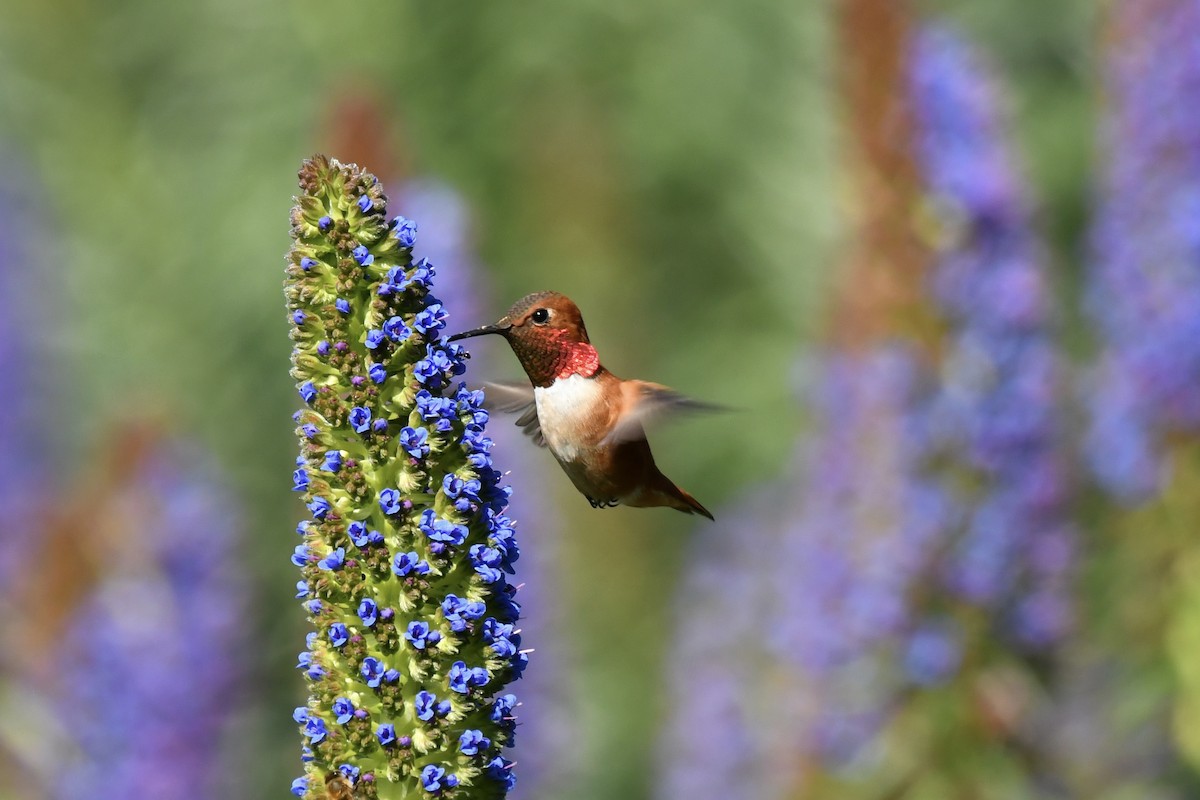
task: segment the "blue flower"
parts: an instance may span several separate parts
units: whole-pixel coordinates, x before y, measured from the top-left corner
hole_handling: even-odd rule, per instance
[[[372,207],[372,199],[367,195],[363,195],[358,198],[357,205],[361,212],[366,212]]]
[[[296,582],[296,587],[297,591],[294,597],[298,599],[306,597],[310,592],[307,582],[302,579]]]
[[[418,574],[427,574],[430,570],[428,563],[421,560],[419,554],[414,551],[404,553],[400,553],[395,556],[393,564],[393,572],[399,577],[404,577],[415,571]]]
[[[305,381],[298,389],[300,395],[305,402],[306,403],[310,403],[316,397],[317,393],[312,381]]]
[[[481,667],[470,668],[462,661],[455,661],[448,672],[448,682],[451,689],[456,692],[465,694],[473,687],[486,685],[490,677],[486,670]]]
[[[302,468],[294,470],[293,477],[293,491],[306,491],[309,485],[309,478],[307,470]]]
[[[418,313],[414,320],[414,327],[419,331],[424,334],[435,332],[444,328],[447,315],[444,307],[440,304],[432,304]]]
[[[370,254],[366,246],[360,244],[352,250],[352,256],[359,265],[368,266],[374,262],[374,256]]]
[[[380,725],[376,732],[376,735],[380,744],[385,747],[396,743],[396,737],[394,725],[390,723],[385,723]]]
[[[436,270],[426,257],[422,257],[413,263],[413,271],[411,276],[407,278],[406,284],[415,286],[426,289],[430,287]]]
[[[417,225],[414,221],[409,220],[402,216],[397,216],[392,221],[393,229],[393,234],[398,241],[403,247],[410,248],[414,246],[417,229]]]
[[[308,777],[298,777],[292,782],[290,792],[296,796],[302,796],[307,792],[308,786]]]
[[[327,356],[330,351],[330,343],[326,340],[322,340],[317,343],[316,349],[318,353],[322,356]]]
[[[352,542],[358,547],[363,549],[368,543],[366,524],[361,521],[352,521],[346,530]]]
[[[327,231],[332,223],[330,216],[324,215],[319,218],[318,222],[318,226],[321,231]]]
[[[358,433],[365,433],[369,428],[372,415],[370,409],[360,406],[354,406],[349,413],[349,423],[354,430]]]
[[[299,265],[303,270],[308,271],[319,264],[318,260],[308,257],[302,257]]]
[[[430,627],[428,623],[423,621],[419,621],[410,622],[404,634],[404,638],[410,642],[415,649],[423,649],[426,647],[430,633]]]
[[[437,699],[433,694],[425,690],[418,692],[414,699],[414,709],[418,718],[423,721],[430,721],[434,716],[436,712]]]
[[[329,501],[323,497],[316,497],[306,505],[313,517],[317,519],[324,519],[332,507]]]
[[[345,548],[339,547],[332,551],[323,559],[318,562],[318,567],[324,570],[335,571],[339,570],[344,566],[345,560]]]
[[[379,493],[379,504],[382,510],[385,514],[392,515],[400,513],[402,506],[402,502],[400,494],[396,489],[388,488]]]
[[[304,725],[309,717],[309,713],[307,707],[303,706],[299,706],[294,709],[293,714],[293,720],[300,725]]]
[[[342,455],[340,450],[331,450],[326,453],[322,466],[322,469],[328,472],[337,473],[342,468]]]
[[[350,314],[351,308],[349,301],[343,298],[338,298],[335,303],[336,310],[343,314]]]
[[[386,380],[387,372],[383,364],[379,363],[372,363],[369,368],[368,373],[369,378],[376,384],[381,384]]]
[[[293,313],[291,318],[293,322],[297,325],[302,325],[306,319],[306,315],[303,310],[296,309]]]
[[[491,718],[493,722],[500,723],[511,718],[517,703],[517,697],[513,694],[507,694],[495,698],[492,705]]]
[[[355,708],[351,700],[345,697],[337,697],[332,704],[332,711],[338,724],[347,724],[353,717]]]
[[[361,674],[368,687],[374,688],[379,686],[382,680],[385,671],[385,667],[377,658],[368,656],[364,659],[360,669]]]
[[[364,598],[360,603],[357,610],[358,615],[366,627],[371,627],[376,623],[378,616],[378,607],[375,601],[369,598]]]
[[[386,335],[391,339],[398,342],[408,338],[411,335],[411,331],[400,316],[393,316],[384,323],[383,330]]]
[[[420,459],[427,455],[430,449],[427,443],[428,431],[423,428],[416,429],[406,426],[399,432],[399,441],[401,446],[410,456]]]
[[[329,629],[329,638],[334,647],[340,648],[346,644],[349,637],[349,633],[345,624],[339,622],[331,625]]]
[[[326,736],[328,732],[323,719],[316,716],[310,716],[305,720],[304,731],[304,735],[308,736],[311,744],[315,744],[323,740]]]
[[[463,754],[471,756],[478,754],[481,750],[485,750],[490,747],[490,739],[484,736],[481,730],[477,729],[468,729],[461,734],[459,740],[459,749]]]
[[[375,433],[385,433],[389,424],[387,420],[380,418],[375,420],[372,425],[372,428]]]
[[[361,772],[360,768],[348,763],[344,763],[338,766],[338,770],[342,775],[353,783],[357,781]]]
[[[442,781],[446,773],[443,767],[433,764],[428,764],[423,769],[421,773],[421,781],[423,786],[427,792],[434,793],[439,792],[442,788]]]
[[[381,330],[373,329],[367,332],[365,342],[365,346],[370,349],[375,350],[383,343],[386,338],[385,333]]]
[[[301,433],[308,439],[312,439],[319,435],[319,430],[315,424],[307,423],[301,426]]]

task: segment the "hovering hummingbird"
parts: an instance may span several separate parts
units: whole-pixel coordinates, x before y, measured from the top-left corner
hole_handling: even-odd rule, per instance
[[[487,384],[492,406],[502,412],[521,413],[516,422],[538,446],[547,447],[571,480],[594,508],[622,505],[634,507],[665,506],[714,519],[710,511],[664,475],[655,464],[642,424],[649,418],[674,411],[715,409],[658,384],[618,378],[601,365],[576,304],[562,293],[538,292],[520,299],[498,322],[451,336],[450,341],[488,334],[504,336],[533,384]]]

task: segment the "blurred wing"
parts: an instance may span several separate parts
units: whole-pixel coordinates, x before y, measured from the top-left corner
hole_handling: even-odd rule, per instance
[[[620,419],[602,443],[616,443],[645,438],[644,425],[651,420],[676,417],[686,413],[724,411],[725,407],[696,400],[663,385],[643,381],[632,380],[622,383],[624,409]]]
[[[531,385],[512,382],[488,382],[484,383],[485,397],[484,407],[492,411],[519,414],[515,424],[539,447],[546,447],[546,442],[541,430],[537,414],[534,392]]]

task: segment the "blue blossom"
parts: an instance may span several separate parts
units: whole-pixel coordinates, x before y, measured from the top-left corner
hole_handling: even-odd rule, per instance
[[[293,474],[293,491],[307,491],[309,484],[309,478],[307,470],[303,468],[297,468]]]
[[[348,723],[353,717],[355,709],[354,704],[347,697],[337,697],[332,704],[332,710],[338,724],[344,725]]]
[[[436,711],[437,699],[433,694],[425,690],[418,692],[414,699],[414,708],[417,718],[423,721],[429,721],[434,718]]]
[[[368,370],[368,376],[375,384],[382,384],[386,379],[387,375],[387,371],[383,364],[379,363],[372,363]]]
[[[374,256],[370,254],[367,247],[363,245],[359,245],[352,250],[352,256],[359,265],[366,266],[371,265],[374,261]]]
[[[479,667],[469,667],[462,661],[455,661],[448,673],[448,683],[452,691],[465,694],[473,687],[486,685],[490,678],[486,669]]]
[[[380,745],[387,747],[396,743],[396,735],[394,725],[390,723],[385,723],[380,725],[376,731],[376,735]]]
[[[296,796],[303,796],[307,791],[309,783],[309,778],[301,776],[293,780],[290,789],[291,793]]]
[[[349,314],[351,310],[349,301],[344,298],[338,298],[335,303],[335,306],[338,312],[342,314]]]
[[[360,211],[367,212],[372,206],[371,198],[367,195],[361,195],[357,201],[357,205]]]
[[[311,744],[315,744],[323,740],[327,735],[327,731],[324,720],[319,717],[310,715],[306,719],[304,725],[304,735],[308,736]]]
[[[327,356],[330,351],[330,343],[326,340],[322,340],[317,343],[316,349],[318,353],[322,356]]]
[[[309,257],[302,257],[300,261],[300,265],[303,270],[307,271],[318,265],[318,261]]]
[[[353,544],[360,548],[366,547],[368,543],[368,537],[366,525],[361,521],[356,520],[350,523],[347,528],[347,532]]]
[[[361,674],[368,687],[374,688],[379,686],[382,681],[385,670],[383,663],[376,658],[370,656],[365,658],[360,668]]]
[[[408,454],[414,458],[423,458],[429,453],[428,436],[428,431],[423,428],[414,429],[406,426],[399,432],[399,440],[400,444]]]
[[[393,572],[400,577],[404,577],[412,573],[420,575],[428,574],[430,570],[429,564],[421,559],[418,553],[411,551],[406,553],[400,553],[395,556],[393,563]]]
[[[442,788],[442,782],[446,774],[445,768],[432,764],[428,764],[422,769],[421,776],[422,785],[427,792],[434,793],[440,792]]]
[[[414,323],[414,327],[422,333],[431,333],[445,328],[446,314],[445,310],[441,304],[433,304],[424,309],[415,316]]]
[[[307,423],[301,426],[301,433],[308,439],[313,439],[317,437],[319,433],[319,430],[315,424]]]
[[[370,627],[374,625],[378,618],[378,608],[376,602],[369,598],[364,598],[358,606],[357,613],[365,626]]]
[[[306,318],[306,314],[301,310],[296,310],[292,313],[291,317],[294,324],[301,325],[305,322]]]
[[[402,247],[406,247],[410,248],[414,245],[417,229],[416,223],[402,216],[397,216],[392,220],[393,234]]]
[[[360,406],[354,406],[349,413],[349,423],[355,432],[360,433],[365,433],[369,429],[372,416],[370,409]]]
[[[365,342],[365,346],[372,350],[378,349],[381,344],[386,340],[386,334],[381,330],[377,329],[373,329],[367,332]]]
[[[463,754],[471,756],[476,755],[490,747],[491,741],[478,729],[468,729],[461,734],[459,738],[459,749]]]
[[[313,498],[306,506],[314,518],[319,520],[323,520],[332,507],[326,498],[318,496]]]
[[[321,231],[325,231],[329,229],[332,223],[331,217],[327,215],[324,215],[319,218],[318,222],[318,226]]]
[[[329,638],[334,647],[340,648],[346,644],[349,639],[349,633],[345,624],[339,622],[331,625],[329,629]]]
[[[341,451],[335,450],[331,450],[326,452],[322,466],[322,469],[328,472],[337,473],[342,468],[342,456]]]
[[[329,555],[319,561],[318,565],[322,570],[336,571],[342,569],[345,563],[345,550],[342,546],[330,551]]]
[[[429,623],[422,621],[412,621],[408,626],[404,634],[404,638],[412,644],[414,648],[423,649],[426,647],[431,632]]]
[[[399,342],[405,340],[411,335],[411,331],[400,316],[393,316],[384,323],[383,330],[388,337],[394,341]]]
[[[295,598],[300,599],[306,597],[310,592],[307,582],[302,579],[296,582],[296,590]]]
[[[315,398],[317,393],[312,381],[306,381],[299,386],[299,394],[306,403],[310,403]]]
[[[380,492],[379,499],[379,503],[380,507],[385,514],[392,515],[400,513],[402,506],[402,500],[399,493],[396,489],[388,488]]]

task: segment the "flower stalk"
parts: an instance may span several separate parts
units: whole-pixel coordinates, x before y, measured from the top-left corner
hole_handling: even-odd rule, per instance
[[[516,779],[500,750],[513,742],[515,696],[500,691],[524,669],[513,586],[506,581],[518,554],[512,522],[504,513],[508,495],[491,463],[482,394],[452,383],[465,369],[465,350],[440,338],[447,311],[430,292],[436,270],[426,259],[412,259],[418,225],[403,217],[387,218],[385,197],[377,178],[357,167],[315,155],[299,171],[302,194],[291,214],[293,245],[288,257],[286,293],[294,346],[292,373],[305,407],[295,415],[301,451],[293,479],[310,515],[297,529],[304,540],[291,558],[303,573],[297,591],[315,628],[298,663],[308,681],[310,697],[293,715],[305,738],[306,774],[293,783],[293,793],[308,798],[503,798]]]

